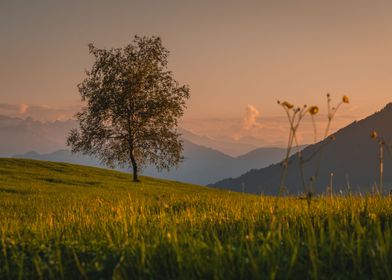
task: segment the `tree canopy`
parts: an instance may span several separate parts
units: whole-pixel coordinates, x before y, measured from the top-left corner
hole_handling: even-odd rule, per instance
[[[80,128],[71,130],[67,140],[73,151],[96,156],[105,164],[112,167],[117,165],[132,167],[133,180],[138,182],[138,174],[141,168],[147,164],[155,165],[159,170],[170,168],[179,164],[182,159],[181,155],[183,147],[177,131],[178,121],[183,114],[186,107],[186,101],[189,97],[189,86],[181,85],[175,80],[172,72],[167,69],[169,51],[162,45],[161,37],[143,37],[135,36],[134,41],[123,48],[102,49],[96,48],[93,44],[89,44],[90,53],[94,56],[95,61],[90,71],[86,71],[87,77],[78,86],[81,97],[87,103],[76,116]]]

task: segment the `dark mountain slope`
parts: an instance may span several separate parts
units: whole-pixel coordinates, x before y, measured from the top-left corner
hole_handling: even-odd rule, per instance
[[[360,121],[351,124],[335,133],[336,139],[324,147],[319,177],[315,191],[318,193],[324,192],[329,181],[331,172],[334,174],[333,179],[334,191],[345,190],[349,188],[353,191],[360,191],[365,192],[370,190],[378,180],[378,146],[375,140],[371,139],[370,135],[373,130],[377,130],[380,136],[383,136],[387,143],[391,143],[392,139],[392,102],[382,110]],[[278,164],[275,164],[263,169],[256,170],[252,170],[235,179],[226,179],[213,184],[212,186],[239,191],[245,189],[246,192],[272,194],[277,194],[282,167]],[[295,153],[290,159],[289,171],[286,182],[286,186],[290,193],[296,194],[303,191],[299,170],[298,156]],[[384,190],[386,191],[392,187],[392,164],[391,157],[387,152],[385,156]],[[306,183],[309,184],[309,179],[314,173],[317,165],[318,157],[304,165]],[[303,152],[306,159],[329,140],[323,140],[325,141],[306,147]]]

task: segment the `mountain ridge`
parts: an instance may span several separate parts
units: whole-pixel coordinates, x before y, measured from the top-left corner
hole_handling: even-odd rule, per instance
[[[283,148],[260,148],[238,157],[232,157],[214,149],[195,144],[188,140],[184,140],[184,155],[185,159],[178,169],[173,169],[169,172],[158,172],[155,167],[151,166],[146,167],[143,172],[144,175],[156,177],[164,179],[169,179],[204,185],[206,185],[214,181],[222,179],[228,176],[238,176],[247,171],[254,168],[266,166],[281,160],[285,152]],[[21,154],[17,154],[12,157],[17,158],[25,158],[39,160],[45,160],[59,162],[75,163],[89,166],[104,167],[96,158],[77,154],[73,154],[68,150],[64,149],[46,154],[42,154],[35,152],[30,152]],[[121,168],[116,169],[123,171],[128,171],[127,169]]]
[[[0,115],[0,129],[1,133],[0,142],[0,156],[7,157],[17,154],[26,153],[32,151],[40,153],[50,153],[62,149],[66,149],[66,138],[70,130],[78,126],[76,120],[69,119],[67,120],[46,121],[46,122],[35,120],[30,117],[24,119],[5,115]],[[232,141],[219,139],[215,139],[204,136],[198,135],[180,126],[177,131],[182,135],[183,139],[188,140],[199,145],[212,148],[234,157],[251,151],[259,147],[255,144],[243,143],[240,141]],[[262,142],[259,143],[261,147]]]
[[[371,115],[358,121],[355,121],[343,128],[332,134],[337,139],[325,146],[321,163],[320,172],[315,191],[317,193],[325,192],[330,180],[331,174],[333,172],[333,185],[335,185],[335,192],[345,191],[356,192],[370,192],[378,181],[378,147],[376,141],[369,136],[373,130],[377,130],[379,135],[383,136],[389,144],[392,140],[392,132],[389,125],[392,121],[392,103],[388,103],[385,107]],[[261,193],[275,195],[278,193],[279,183],[282,168],[279,164],[275,164],[262,169],[252,170],[235,178],[229,178],[210,184],[210,186],[229,189],[236,191],[240,191],[245,188],[245,192],[256,193]],[[286,182],[286,186],[289,192],[293,194],[297,194],[305,191],[301,181],[299,170],[300,166],[297,154],[290,156],[290,163]],[[390,188],[392,185],[392,164],[391,156],[385,155],[384,163],[385,167],[384,178],[384,185]],[[308,158],[312,154],[329,140],[326,139],[315,144],[307,146],[303,151],[304,158]],[[310,179],[314,174],[316,167],[314,160],[313,160],[303,168],[305,168],[306,188],[310,185]]]

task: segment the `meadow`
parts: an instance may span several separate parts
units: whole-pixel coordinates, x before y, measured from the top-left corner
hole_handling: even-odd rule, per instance
[[[309,208],[306,201],[297,197],[272,197],[243,194],[174,182],[143,177],[141,183],[132,183],[129,174],[109,170],[59,163],[14,159],[0,159],[0,279],[276,279],[392,279],[392,198],[375,196],[315,197]]]

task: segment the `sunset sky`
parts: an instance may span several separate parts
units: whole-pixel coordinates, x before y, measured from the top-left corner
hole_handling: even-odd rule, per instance
[[[313,1],[227,1],[114,1],[72,0],[62,1],[0,0],[0,114],[23,117],[31,116],[41,120],[68,119],[80,108],[80,98],[76,86],[84,77],[84,70],[91,66],[92,59],[88,53],[87,43],[93,42],[98,47],[121,47],[130,42],[134,35],[157,35],[162,37],[164,45],[170,50],[169,67],[180,82],[188,84],[191,89],[191,96],[182,126],[196,133],[217,138],[238,140],[244,137],[253,137],[263,145],[283,144],[287,137],[283,110],[275,103],[277,99],[290,101],[297,104],[320,104],[322,120],[325,109],[325,93],[330,92],[335,102],[339,101],[342,95],[349,95],[351,103],[340,111],[333,127],[335,129],[375,112],[392,100],[392,1]],[[301,133],[302,141],[308,143],[314,141],[308,119]]]

